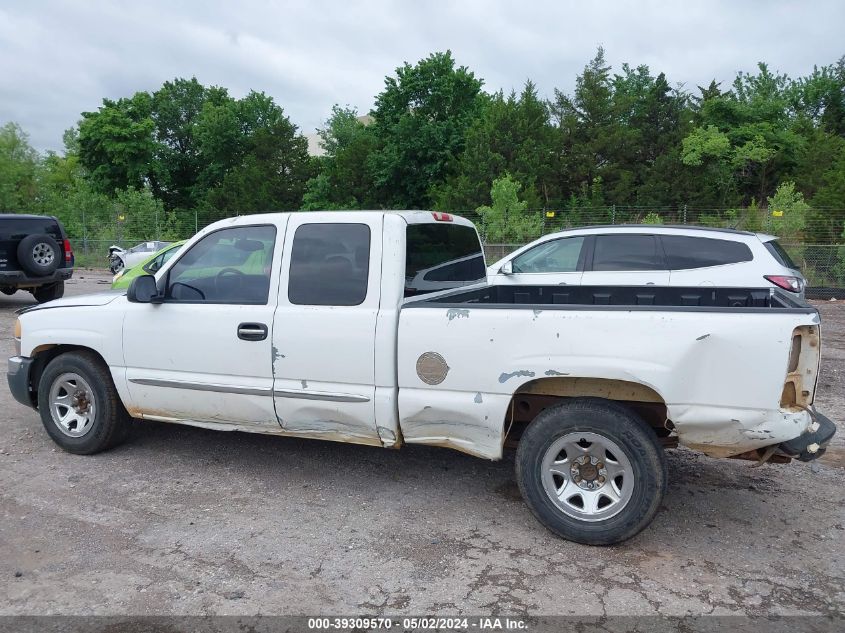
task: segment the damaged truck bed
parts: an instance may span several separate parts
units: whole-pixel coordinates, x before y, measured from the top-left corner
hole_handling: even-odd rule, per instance
[[[718,457],[734,456],[788,441],[812,425],[810,412],[819,366],[819,317],[816,309],[770,289],[653,287],[523,286],[489,286],[406,303],[400,316],[399,375],[402,432],[407,442],[444,443],[489,458],[501,457],[503,428],[488,421],[502,419],[515,399],[518,419],[537,412],[548,400],[535,396],[608,398],[641,408],[656,427],[675,432],[680,443]],[[451,402],[448,408],[426,409],[433,389],[446,392],[445,385],[421,385],[412,361],[425,353],[441,353],[448,363],[449,392],[472,394]],[[437,435],[444,428],[441,416],[455,423],[459,411],[465,426],[449,425],[448,438]]]
[[[9,361],[8,383],[16,399],[39,410],[46,431],[63,449],[84,455],[104,450],[120,440],[130,418],[393,447],[414,443],[449,447],[488,459],[500,459],[506,445],[517,445],[516,478],[529,508],[545,526],[567,539],[603,545],[631,537],[651,522],[667,486],[665,448],[681,444],[714,456],[772,461],[811,460],[821,455],[835,426],[813,408],[820,354],[819,316],[811,306],[769,289],[488,285],[479,236],[470,222],[447,214],[419,212],[279,213],[231,218],[201,230],[157,275],[136,278],[127,293],[68,298],[25,311],[15,326],[19,354]]]

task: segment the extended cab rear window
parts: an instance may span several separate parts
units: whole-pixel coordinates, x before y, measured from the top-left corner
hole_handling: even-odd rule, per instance
[[[296,230],[292,246],[288,293],[289,302],[296,305],[341,306],[354,306],[362,304],[367,296],[371,237],[369,225],[350,223],[316,223],[300,225]]]
[[[449,289],[486,280],[486,268],[482,249],[477,233],[473,227],[456,224],[432,223],[430,224],[409,224],[406,231],[406,250],[405,293],[406,297]]]
[[[668,265],[671,270],[679,270],[700,268],[745,262],[754,260],[750,247],[741,242],[709,238],[684,236],[660,235],[668,261]]]

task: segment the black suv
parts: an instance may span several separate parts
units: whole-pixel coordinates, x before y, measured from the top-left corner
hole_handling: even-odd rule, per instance
[[[11,296],[19,289],[25,289],[31,292],[36,300],[41,303],[62,297],[64,290],[64,281],[73,275],[74,256],[64,228],[56,217],[19,214],[0,214],[0,292]]]

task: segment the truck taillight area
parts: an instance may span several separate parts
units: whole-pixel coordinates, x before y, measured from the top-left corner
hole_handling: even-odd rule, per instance
[[[813,402],[820,360],[820,338],[818,326],[800,326],[793,330],[790,350],[787,367],[787,372],[780,403],[781,408],[792,409],[802,409],[810,406]]]
[[[64,241],[64,250],[65,262],[68,266],[73,264],[73,253],[70,241],[66,238]]]

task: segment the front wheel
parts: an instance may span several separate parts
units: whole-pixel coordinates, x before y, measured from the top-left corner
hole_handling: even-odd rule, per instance
[[[51,361],[44,370],[38,386],[38,406],[43,425],[50,436],[60,447],[69,452],[79,454],[93,454],[110,448],[124,439],[129,423],[129,417],[120,400],[107,367],[100,358],[91,352],[80,351],[62,354]]]
[[[532,512],[543,525],[565,539],[592,545],[609,545],[631,538],[647,526],[656,514],[667,486],[667,467],[664,453],[653,430],[634,412],[617,403],[596,399],[576,399],[542,411],[527,428],[520,440],[516,460],[516,478],[524,499]]]

